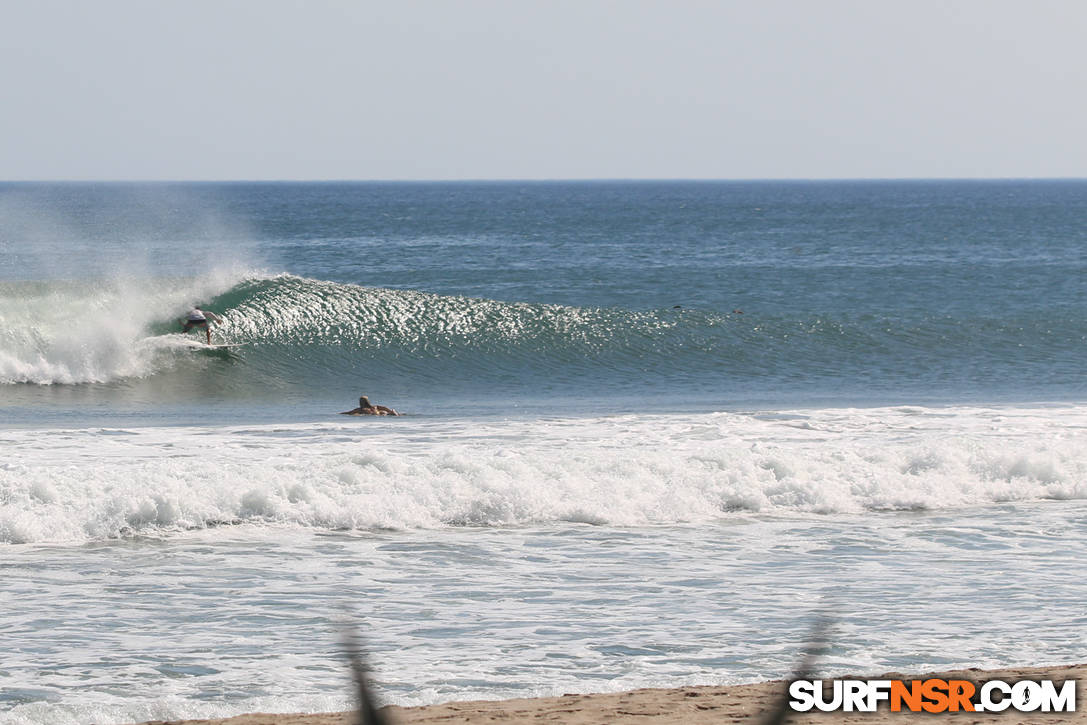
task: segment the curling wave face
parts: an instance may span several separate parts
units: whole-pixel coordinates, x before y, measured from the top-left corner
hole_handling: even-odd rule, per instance
[[[0,383],[66,384],[115,383],[157,377],[155,389],[167,391],[199,374],[239,397],[269,389],[301,389],[310,395],[361,377],[384,390],[414,389],[424,394],[445,389],[512,392],[529,390],[571,396],[643,391],[664,396],[699,395],[711,390],[726,400],[751,389],[825,391],[839,397],[851,390],[924,394],[947,389],[958,395],[1006,389],[1029,396],[1033,389],[1060,396],[1078,386],[1079,342],[1087,336],[1087,323],[1075,315],[1052,315],[1042,327],[1035,319],[957,317],[926,311],[891,321],[871,314],[784,317],[681,308],[639,310],[509,302],[359,286],[285,275],[270,276],[243,272],[210,278],[48,283],[10,282],[0,284]],[[176,319],[197,301],[222,314],[224,324],[215,329],[220,338],[247,345],[241,365],[226,365],[190,354],[196,338],[179,335]]]

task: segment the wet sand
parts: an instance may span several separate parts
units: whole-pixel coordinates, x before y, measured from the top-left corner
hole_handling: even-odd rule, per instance
[[[381,710],[393,723],[447,725],[494,723],[517,725],[524,723],[567,723],[574,725],[602,723],[663,725],[760,722],[786,691],[784,681],[729,686],[706,686],[640,690],[603,694],[571,694],[558,697],[488,701],[457,702],[408,708],[389,706]],[[1027,679],[1077,680],[1076,713],[1017,712],[1009,709],[1003,713],[956,712],[939,714],[880,711],[873,713],[790,713],[788,723],[920,723],[950,718],[963,723],[1026,723],[1045,725],[1052,723],[1087,723],[1087,703],[1084,699],[1083,679],[1087,676],[1087,665],[1011,668],[995,670],[961,670],[915,675],[892,673],[856,676],[884,679],[963,679],[973,681],[996,679],[1008,681]],[[213,720],[168,721],[170,725],[355,725],[354,712],[311,714],[252,714]],[[152,725],[165,725],[165,721],[155,721]]]

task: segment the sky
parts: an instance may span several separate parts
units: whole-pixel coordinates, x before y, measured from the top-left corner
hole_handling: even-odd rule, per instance
[[[1077,0],[566,0],[156,0],[0,0],[0,180],[275,180],[965,178],[1087,177],[1087,3]]]

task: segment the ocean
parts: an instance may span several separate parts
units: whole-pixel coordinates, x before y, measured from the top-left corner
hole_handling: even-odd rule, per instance
[[[0,195],[0,723],[57,725],[348,709],[353,706],[340,629],[355,626],[364,639],[380,700],[401,705],[763,680],[788,676],[820,615],[831,621],[822,674],[1085,662],[1086,585],[1079,571],[1087,538],[1087,181],[990,181],[279,183],[2,183]],[[208,351],[176,322],[195,303],[222,316],[212,341],[242,344],[234,351]],[[343,417],[361,395],[405,413],[399,417]]]

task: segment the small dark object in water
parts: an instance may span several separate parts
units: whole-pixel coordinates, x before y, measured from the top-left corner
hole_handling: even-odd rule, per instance
[[[399,416],[400,414],[392,408],[385,406],[372,404],[369,400],[367,396],[364,395],[359,398],[359,407],[349,411],[345,411],[340,414],[349,415],[384,415]]]

